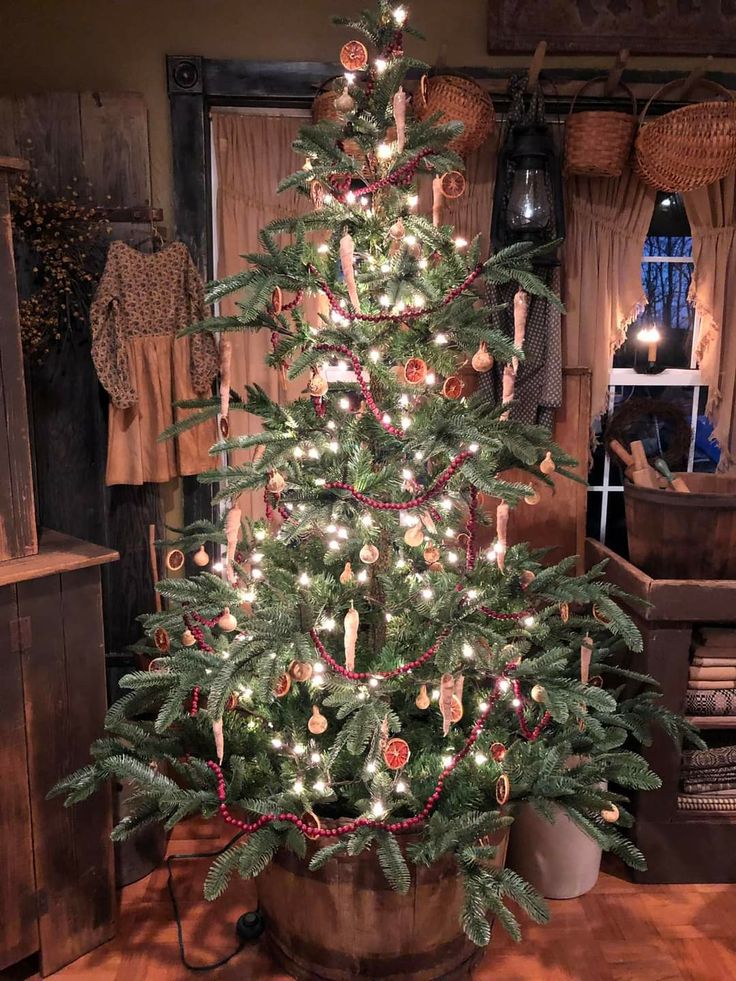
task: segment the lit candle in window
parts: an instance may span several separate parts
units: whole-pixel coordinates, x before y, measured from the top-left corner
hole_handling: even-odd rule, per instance
[[[652,364],[656,363],[657,355],[657,346],[661,338],[659,331],[656,327],[652,326],[639,331],[637,338],[640,342],[647,345],[647,359],[648,363]]]

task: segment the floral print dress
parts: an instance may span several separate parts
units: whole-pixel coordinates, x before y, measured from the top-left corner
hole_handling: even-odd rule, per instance
[[[193,475],[210,468],[213,462],[207,451],[217,438],[214,419],[182,432],[175,440],[158,441],[159,434],[174,422],[185,418],[189,410],[174,408],[172,402],[209,396],[218,365],[216,345],[211,334],[199,334],[177,338],[179,330],[204,317],[203,284],[184,243],[176,242],[155,253],[143,253],[117,240],[110,245],[106,266],[91,309],[92,355],[99,379],[110,395],[108,448],[106,480],[108,485],[167,481],[176,476]]]

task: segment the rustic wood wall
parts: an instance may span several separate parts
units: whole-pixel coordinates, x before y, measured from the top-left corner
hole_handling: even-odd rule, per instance
[[[119,550],[122,561],[103,570],[103,585],[107,650],[119,651],[140,635],[135,616],[153,608],[153,586],[148,560],[147,528],[152,521],[162,530],[162,508],[159,486],[150,483],[139,487],[106,487],[107,398],[95,375],[88,334],[67,339],[40,364],[27,366],[30,425],[35,467],[36,499],[40,525]],[[142,96],[135,93],[95,93],[54,93],[0,98],[0,153],[26,157],[46,189],[64,194],[74,178],[90,183],[94,205],[138,209],[152,204],[147,110]],[[112,236],[137,244],[151,239],[150,226],[115,222]]]

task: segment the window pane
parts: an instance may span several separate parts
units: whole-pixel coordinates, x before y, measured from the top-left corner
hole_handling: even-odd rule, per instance
[[[655,202],[655,206],[649,230],[650,236],[690,236],[690,231],[689,223],[681,196],[670,192],[658,192]]]
[[[693,268],[691,263],[667,263],[652,261],[642,263],[642,284],[649,302],[642,314],[630,327],[627,340],[614,356],[613,367],[624,367],[647,366],[648,345],[637,339],[641,328],[657,327],[660,337],[656,351],[656,362],[663,367],[689,368],[693,341],[695,312],[687,300]],[[677,247],[684,249],[685,239],[670,239],[668,244],[679,243]]]
[[[628,559],[628,547],[625,517],[625,505],[624,492],[615,492],[608,495],[608,510],[606,526],[605,544],[618,554]]]

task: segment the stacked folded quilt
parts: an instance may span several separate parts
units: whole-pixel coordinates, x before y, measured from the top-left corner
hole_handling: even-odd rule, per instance
[[[690,668],[685,708],[686,714],[700,716],[721,716],[736,715],[736,630],[727,628],[703,628],[699,633]]]
[[[678,807],[686,809],[711,810],[725,811],[736,810],[736,745],[683,752],[682,760],[682,793],[678,798]]]

